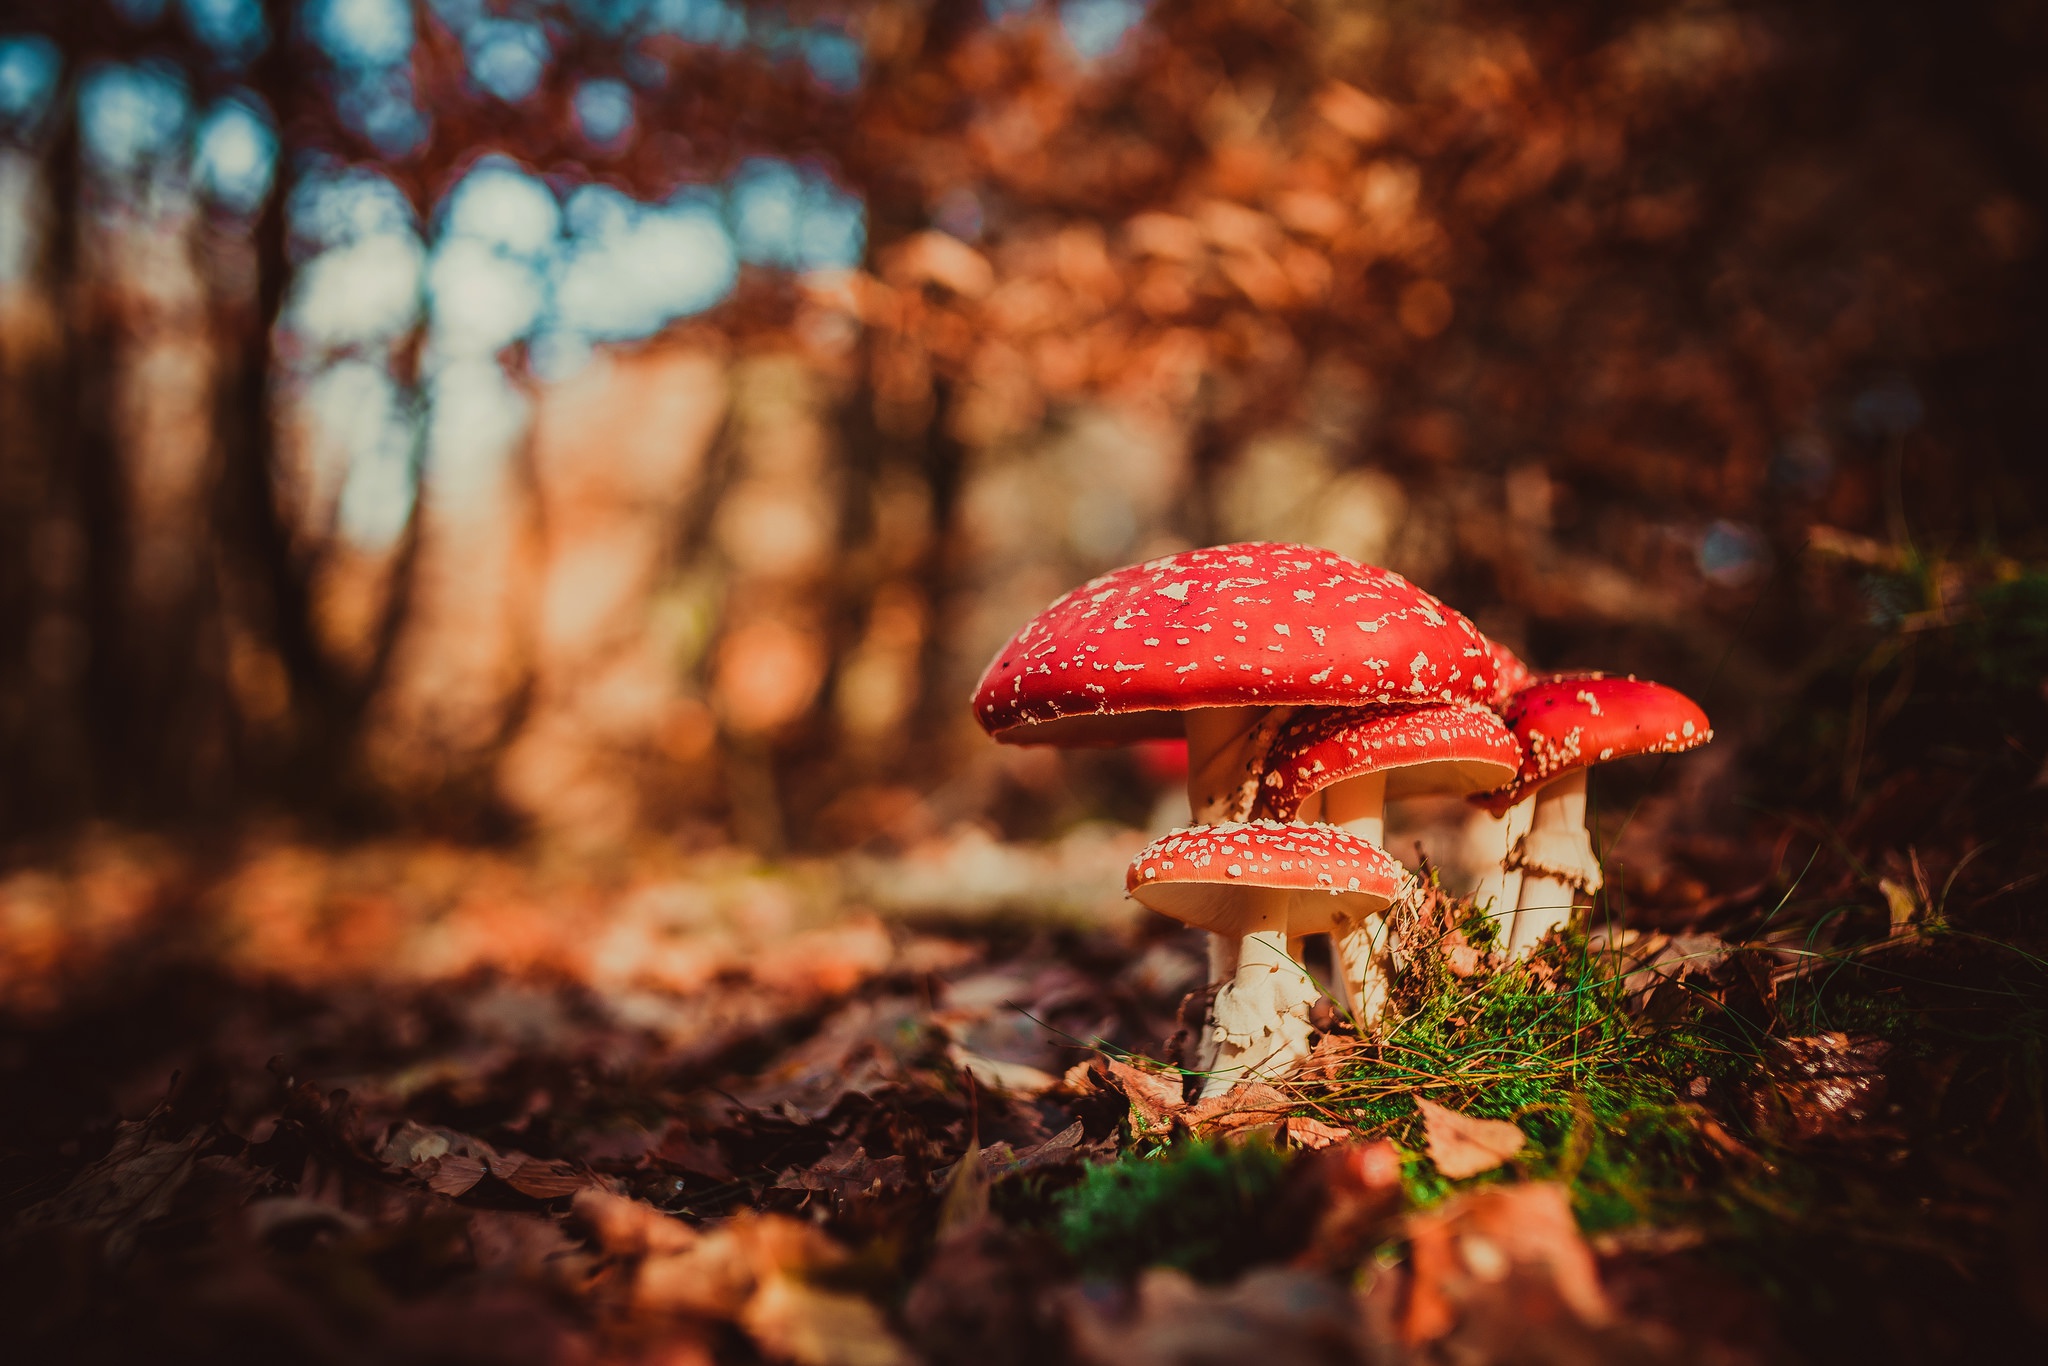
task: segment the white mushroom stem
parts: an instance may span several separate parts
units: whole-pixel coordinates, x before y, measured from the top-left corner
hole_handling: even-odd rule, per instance
[[[1522,879],[1509,949],[1515,957],[1524,957],[1543,937],[1568,923],[1579,906],[1590,906],[1590,895],[1602,886],[1602,874],[1586,825],[1586,771],[1582,767],[1557,779],[1535,793],[1529,829],[1511,852],[1509,862],[1520,871]]]
[[[1511,943],[1524,873],[1519,866],[1511,866],[1516,850],[1530,830],[1535,801],[1534,795],[1525,796],[1498,817],[1482,810],[1473,810],[1466,833],[1467,855],[1487,868],[1474,891],[1475,904],[1488,911],[1496,927],[1495,943],[1504,949]]]
[[[1375,1023],[1385,1008],[1391,989],[1386,951],[1387,914],[1383,912],[1332,932],[1332,941],[1341,997],[1361,1031]],[[1379,847],[1384,847],[1386,772],[1366,774],[1331,786],[1319,794],[1322,802],[1321,819]]]
[[[1265,893],[1265,889],[1246,888],[1251,898],[1233,977],[1218,992],[1208,1033],[1202,1095],[1220,1095],[1248,1077],[1283,1075],[1298,1066],[1309,1054],[1310,1010],[1320,994],[1290,950],[1286,932],[1288,895]]]
[[[1188,748],[1187,788],[1192,822],[1200,826],[1243,817],[1247,772],[1258,758],[1260,723],[1272,709],[1248,706],[1193,709],[1182,715]],[[1216,987],[1233,979],[1240,954],[1237,936],[1211,933],[1208,949],[1209,984]]]

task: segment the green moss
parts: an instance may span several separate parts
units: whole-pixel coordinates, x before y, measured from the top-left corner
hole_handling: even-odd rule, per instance
[[[1166,1145],[1146,1155],[1128,1154],[1116,1162],[1092,1168],[1079,1184],[1057,1197],[1057,1233],[1067,1252],[1088,1272],[1123,1276],[1154,1264],[1175,1267],[1203,1279],[1224,1280],[1268,1255],[1264,1221],[1268,1203],[1280,1186],[1288,1157],[1264,1142],[1227,1143],[1192,1140]]]
[[[1507,1167],[1474,1179],[1474,1184],[1516,1176],[1570,1182],[1581,1220],[1590,1230],[1655,1219],[1672,1214],[1719,1164],[1699,1128],[1700,1109],[1687,1093],[1697,1084],[1715,1087],[1754,1068],[1756,1050],[1736,1036],[1690,1020],[1655,1028],[1632,1018],[1623,1007],[1623,987],[1579,939],[1547,946],[1532,968],[1513,967],[1476,981],[1460,981],[1426,958],[1409,970],[1423,979],[1407,983],[1414,1005],[1371,1062],[1362,1063],[1312,1097],[1362,1130],[1388,1135],[1414,1155],[1404,1164],[1409,1196],[1419,1204],[1433,1203],[1452,1187],[1421,1154],[1426,1144],[1413,1098],[1419,1094],[1467,1114],[1516,1122],[1530,1138],[1530,1146]]]

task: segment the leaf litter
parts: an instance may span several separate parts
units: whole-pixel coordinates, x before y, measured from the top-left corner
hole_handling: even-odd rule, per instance
[[[1200,942],[1158,923],[1019,915],[1025,852],[1006,852],[1003,908],[948,918],[937,882],[882,919],[887,871],[763,870],[654,854],[630,877],[469,850],[255,845],[210,874],[164,846],[95,836],[11,888],[36,898],[34,972],[0,1021],[0,1341],[11,1359],[283,1360],[585,1363],[1216,1362],[1754,1361],[1985,1358],[2048,1299],[2040,1058],[2048,1044],[2048,980],[2036,920],[2043,857],[2024,796],[1986,787],[1970,819],[1902,849],[1882,834],[1951,714],[1913,711],[1934,666],[1893,689],[1928,730],[1863,738],[1864,795],[1765,819],[1767,858],[1684,830],[1679,814],[1645,799],[1676,890],[1629,905],[1615,877],[1589,934],[1552,938],[1525,966],[1507,964],[1484,917],[1428,880],[1393,926],[1395,1013],[1366,1038],[1328,1011],[1307,1067],[1202,1101],[1173,1044],[1202,1006]],[[122,888],[67,940],[57,907],[87,884]]]

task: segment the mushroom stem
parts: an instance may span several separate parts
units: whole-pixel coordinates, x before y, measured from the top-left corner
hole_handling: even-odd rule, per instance
[[[1580,905],[1590,905],[1590,894],[1602,886],[1602,875],[1585,822],[1586,804],[1586,771],[1582,768],[1560,777],[1535,793],[1530,826],[1510,858],[1523,875],[1509,948],[1514,957],[1524,957],[1546,935],[1568,923]]]
[[[1193,823],[1205,825],[1242,817],[1243,813],[1232,815],[1247,777],[1247,765],[1258,756],[1253,753],[1255,732],[1270,708],[1246,706],[1191,709],[1182,715],[1188,748],[1187,790]]]
[[[1235,804],[1252,745],[1253,734],[1268,708],[1247,706],[1191,709],[1182,715],[1188,750],[1187,788],[1192,824],[1203,825],[1229,818],[1230,807]],[[1208,987],[1217,992],[1233,980],[1239,966],[1240,937],[1211,931],[1208,942]],[[1194,1062],[1198,1070],[1209,1070],[1216,1062],[1213,1018],[1211,1028],[1204,1032],[1196,1048]]]
[[[1469,855],[1488,865],[1473,893],[1475,904],[1487,910],[1496,927],[1495,943],[1504,949],[1511,943],[1523,877],[1521,867],[1512,865],[1517,847],[1530,830],[1535,798],[1527,795],[1498,817],[1483,810],[1474,810],[1468,825],[1466,839]]]
[[[1209,1035],[1211,1044],[1202,1095],[1220,1095],[1251,1075],[1282,1075],[1309,1055],[1310,1009],[1319,994],[1301,964],[1290,954],[1285,897],[1273,896],[1255,902],[1241,941],[1234,975],[1217,994]]]
[[[1379,913],[1332,933],[1334,956],[1343,1001],[1361,1030],[1373,1025],[1383,1011],[1391,991],[1386,951],[1387,913]],[[1384,810],[1387,775],[1384,769],[1336,784],[1323,791],[1321,819],[1377,846],[1384,848]]]

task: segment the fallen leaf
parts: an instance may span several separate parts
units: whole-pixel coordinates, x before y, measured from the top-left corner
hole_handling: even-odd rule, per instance
[[[1061,1132],[1039,1144],[1018,1151],[1009,1170],[1021,1172],[1036,1170],[1044,1167],[1074,1163],[1082,1160],[1082,1146],[1085,1135],[1083,1122],[1076,1120]]]
[[[1199,1135],[1229,1135],[1255,1128],[1282,1123],[1296,1103],[1272,1086],[1258,1081],[1239,1085],[1223,1095],[1207,1098],[1186,1111],[1184,1119],[1190,1130]]]
[[[954,1042],[947,1047],[947,1057],[960,1071],[971,1076],[980,1087],[991,1092],[1028,1099],[1041,1095],[1060,1085],[1060,1079],[1038,1068],[1022,1063],[990,1058]]]
[[[570,1164],[542,1159],[518,1152],[488,1155],[484,1163],[490,1174],[514,1189],[535,1199],[548,1199],[571,1194],[591,1184],[593,1179]],[[440,1161],[445,1165],[448,1159],[444,1158]]]
[[[791,1168],[782,1173],[776,1183],[777,1188],[818,1191],[843,1200],[879,1190],[902,1190],[911,1184],[907,1161],[901,1154],[873,1160],[856,1141],[849,1137],[838,1144],[823,1158],[806,1168]]]
[[[720,1150],[714,1143],[695,1140],[679,1130],[671,1130],[654,1150],[653,1157],[667,1166],[721,1182],[731,1181],[733,1173]]]
[[[759,1285],[773,1275],[810,1272],[843,1261],[845,1254],[825,1233],[810,1224],[779,1215],[745,1212],[719,1224],[709,1226],[675,1250],[658,1254],[651,1251],[640,1267],[633,1288],[633,1301],[644,1309],[686,1312],[709,1318],[734,1319],[740,1314]]]
[[[1295,1115],[1285,1119],[1284,1127],[1287,1138],[1297,1146],[1312,1150],[1322,1149],[1345,1141],[1351,1137],[1349,1131],[1329,1125],[1313,1118]]]
[[[1412,1347],[1446,1337],[1467,1317],[1503,1317],[1522,1323],[1540,1322],[1546,1316],[1540,1300],[1547,1297],[1587,1326],[1608,1322],[1613,1313],[1599,1282],[1597,1266],[1572,1214],[1568,1190],[1558,1182],[1491,1186],[1461,1194],[1436,1209],[1408,1218],[1411,1282],[1400,1334]]]
[[[607,1253],[617,1255],[668,1254],[686,1249],[698,1242],[700,1235],[694,1227],[643,1202],[592,1187],[579,1191],[571,1205],[574,1217],[592,1232],[599,1246]]]
[[[469,1245],[480,1271],[528,1279],[541,1279],[590,1260],[587,1254],[581,1254],[557,1220],[543,1215],[490,1209],[475,1211],[468,1223]]]
[[[766,1354],[804,1366],[912,1366],[913,1358],[887,1327],[879,1308],[858,1296],[819,1289],[779,1273],[766,1279],[744,1308],[740,1323]]]
[[[452,1197],[460,1197],[479,1183],[487,1172],[486,1163],[475,1158],[457,1153],[448,1153],[417,1164],[413,1169],[415,1173],[424,1177],[430,1189],[438,1193]]]
[[[1843,1138],[1874,1122],[1889,1092],[1885,1064],[1891,1046],[1875,1036],[1833,1033],[1771,1041],[1765,1060],[1767,1078],[1747,1090],[1751,1123],[1790,1142]]]
[[[1127,1098],[1143,1132],[1170,1127],[1173,1117],[1187,1108],[1183,1099],[1180,1078],[1146,1072],[1113,1058],[1104,1059],[1110,1082]]]
[[[1288,1179],[1304,1192],[1302,1220],[1312,1222],[1312,1231],[1305,1248],[1296,1256],[1294,1265],[1343,1272],[1385,1240],[1388,1221],[1403,1207],[1402,1158],[1390,1142],[1382,1139],[1363,1143],[1351,1140],[1320,1149],[1294,1162]]]
[[[978,1224],[987,1217],[989,1209],[989,1178],[980,1147],[970,1147],[954,1168],[945,1188],[938,1216],[938,1233],[941,1238]]]
[[[1289,1366],[1361,1361],[1357,1311],[1349,1296],[1330,1277],[1294,1269],[1259,1268],[1228,1288],[1202,1288],[1180,1271],[1154,1267],[1139,1277],[1132,1313],[1118,1316],[1098,1298],[1076,1292],[1063,1297],[1076,1357],[1101,1366],[1166,1366],[1170,1363],[1258,1362]]]
[[[1097,1065],[1098,1059],[1092,1059],[1073,1064],[1061,1077],[1060,1088],[1063,1092],[1074,1095],[1084,1095],[1093,1094],[1100,1089]]]
[[[1496,1168],[1521,1150],[1527,1142],[1526,1135],[1513,1123],[1469,1117],[1418,1096],[1414,1099],[1425,1123],[1428,1155],[1443,1175],[1455,1181]]]
[[[169,1212],[172,1203],[194,1170],[196,1154],[209,1133],[204,1126],[195,1126],[180,1140],[164,1140],[151,1135],[157,1116],[121,1124],[108,1155],[82,1170],[62,1192],[21,1213],[20,1225],[76,1225],[103,1234],[103,1253],[109,1262],[122,1262],[133,1252],[143,1226]]]

